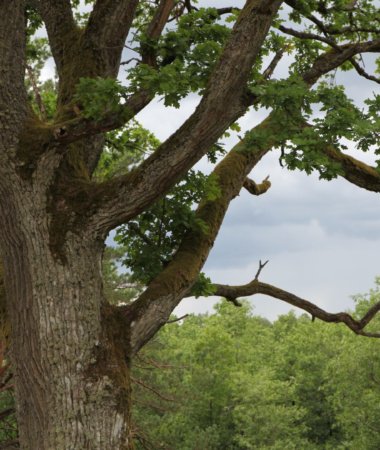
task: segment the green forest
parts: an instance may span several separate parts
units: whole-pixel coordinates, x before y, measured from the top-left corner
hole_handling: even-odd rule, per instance
[[[380,365],[379,340],[355,335],[343,325],[329,325],[317,320],[313,322],[307,314],[296,316],[293,312],[281,316],[273,323],[255,315],[247,301],[240,309],[222,299],[210,315],[189,316],[182,321],[168,324],[139,355],[134,368],[134,421],[139,424],[135,432],[138,439],[137,448],[196,450],[299,449],[329,449],[376,450],[380,448],[380,405],[378,400],[380,393]],[[355,296],[355,316],[380,299],[380,279],[376,279],[376,286],[368,294]]]

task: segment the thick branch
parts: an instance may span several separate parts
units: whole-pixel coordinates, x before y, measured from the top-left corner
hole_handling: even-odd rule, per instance
[[[331,161],[339,163],[343,171],[344,172],[340,175],[348,181],[364,189],[375,192],[380,192],[380,172],[374,168],[360,161],[349,155],[344,154],[332,146],[328,145],[323,148],[323,152]]]
[[[24,83],[25,59],[25,27],[24,2],[20,0],[15,0],[11,2],[8,0],[0,0],[0,71],[1,75],[0,92],[0,184],[4,179],[12,166],[9,162],[8,158],[15,150],[15,146],[17,143],[17,137],[22,129],[22,125],[26,112],[26,93]]]
[[[175,0],[161,0],[154,16],[151,22],[148,27],[146,34],[148,39],[154,41],[158,40],[169,18],[171,12],[176,3]],[[142,62],[149,65],[156,66],[156,57],[154,48],[150,46],[148,42],[148,44],[142,46]]]
[[[45,24],[47,31],[51,48],[56,65],[59,74],[61,74],[65,61],[67,50],[67,38],[71,35],[77,35],[77,30],[72,11],[70,0],[33,0],[33,2],[40,14]]]
[[[329,158],[330,162],[338,163],[341,169],[340,175],[348,181],[364,189],[375,192],[380,192],[380,172],[375,168],[366,164],[363,162],[349,155],[343,153],[332,145],[330,144],[323,145],[322,141],[320,147],[322,153]],[[305,122],[304,126],[309,127],[313,126]]]
[[[130,308],[129,314],[133,323],[131,339],[131,344],[133,351],[137,351],[151,338],[158,329],[166,323],[173,309],[190,290],[205,262],[215,240],[231,200],[238,195],[248,174],[261,158],[276,144],[275,140],[279,130],[278,122],[269,118],[252,130],[252,134],[256,131],[260,136],[265,129],[267,136],[267,141],[260,146],[255,146],[249,139],[240,141],[235,147],[217,166],[214,170],[213,175],[219,182],[220,194],[217,199],[202,201],[196,212],[196,217],[207,225],[208,231],[204,232],[194,230],[188,232],[172,260],[165,268],[151,283],[146,290]]]
[[[210,81],[208,91],[196,111],[175,134],[170,137],[165,143],[132,174],[126,178],[122,177],[113,181],[113,188],[118,192],[117,196],[113,195],[105,206],[104,210],[99,212],[102,220],[97,223],[109,229],[133,217],[161,195],[187,170],[206,152],[229,123],[236,120],[246,108],[244,102],[245,82],[241,74],[236,74],[236,68],[245,73],[245,80],[254,54],[252,51],[250,59],[238,53],[236,49],[248,52],[247,43],[243,38],[249,33],[257,34],[259,30],[250,28],[255,22],[256,14],[252,17],[242,11],[243,18],[238,23],[232,38],[225,50],[219,66]],[[304,81],[311,87],[320,77],[337,67],[357,53],[368,51],[374,51],[380,47],[380,40],[375,41],[341,46],[340,52],[334,49],[320,56],[309,70],[303,76]],[[263,40],[265,32],[263,28],[260,36]]]
[[[267,176],[263,181],[263,182],[258,184],[251,179],[247,177],[244,182],[243,186],[246,190],[252,194],[257,196],[265,193],[271,187],[271,183],[269,180],[269,176]]]
[[[121,55],[124,48],[125,41],[129,32],[138,2],[138,0],[97,0],[91,13],[89,19],[85,32],[85,45],[91,44],[97,51],[103,60],[106,61],[110,71],[106,76],[116,76],[119,67]]]
[[[229,125],[244,113],[248,105],[245,97],[247,81],[252,67],[271,24],[272,20],[280,5],[280,1],[249,0],[237,20],[225,49],[210,78],[206,92],[194,114],[149,158],[132,175],[114,180],[112,188],[113,196],[103,197],[103,206],[93,221],[106,231],[136,215],[166,191],[191,167],[203,156]],[[110,188],[106,186],[108,193]]]
[[[380,310],[380,302],[375,305],[365,314],[361,320],[357,320],[347,313],[342,312],[338,313],[331,313],[327,312],[308,300],[303,299],[293,294],[271,285],[259,281],[256,277],[253,281],[245,285],[237,286],[233,286],[218,284],[213,285],[216,289],[213,295],[225,297],[229,300],[259,294],[263,294],[283,301],[296,307],[304,310],[311,314],[313,318],[318,318],[324,322],[343,323],[357,334],[370,337],[380,337],[380,333],[365,332],[364,328]]]
[[[375,40],[358,43],[353,43],[342,45],[329,51],[318,57],[312,67],[304,77],[305,82],[310,85],[314,84],[321,76],[335,69],[358,54],[368,52],[380,52],[380,38]]]

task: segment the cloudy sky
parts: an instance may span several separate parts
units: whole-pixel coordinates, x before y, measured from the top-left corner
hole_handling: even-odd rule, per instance
[[[357,188],[345,180],[319,181],[317,175],[308,176],[299,172],[290,172],[279,165],[277,152],[273,152],[264,158],[251,174],[251,178],[259,182],[269,174],[273,186],[266,194],[259,197],[250,195],[244,190],[232,203],[205,267],[205,272],[215,283],[244,284],[253,278],[257,270],[259,260],[270,260],[261,275],[261,280],[276,285],[312,301],[332,312],[352,308],[351,294],[366,292],[373,284],[374,277],[380,274],[379,260],[380,246],[380,195]],[[164,109],[161,102],[155,102],[139,115],[139,120],[162,140],[171,134],[195,108],[198,99],[194,97],[183,102],[181,109],[168,108]],[[256,313],[271,319],[291,309],[280,301],[261,296],[251,297]],[[209,310],[217,298],[184,300],[176,312],[179,316],[185,313]],[[262,120],[262,115],[254,111],[248,113],[240,122],[246,130]],[[349,90],[353,97],[357,91],[362,93],[362,80],[354,75]],[[208,170],[206,163],[201,162],[198,167]],[[232,146],[232,138],[226,147]]]
[[[367,292],[372,287],[375,276],[380,275],[379,259],[380,249],[380,195],[363,190],[342,179],[330,181],[320,181],[317,175],[308,176],[299,172],[290,172],[279,165],[277,152],[273,152],[264,158],[251,174],[251,178],[259,182],[269,174],[273,187],[264,195],[256,198],[243,190],[231,205],[204,270],[213,282],[231,284],[245,284],[253,278],[257,270],[259,260],[270,260],[260,276],[261,280],[275,285],[316,303],[331,312],[353,308],[352,294]],[[154,102],[139,115],[139,120],[162,140],[166,138],[179,127],[195,108],[199,99],[194,96],[183,101],[180,109],[164,108],[161,101]],[[359,104],[374,92],[379,93],[378,85],[352,73],[336,73],[336,82],[346,85],[349,96]],[[255,296],[250,298],[256,313],[271,319],[292,309],[281,301],[262,296]],[[184,299],[175,312],[179,315],[190,312],[203,312],[211,309],[217,298]],[[265,112],[250,111],[240,121],[243,130],[251,128],[265,117]],[[274,77],[285,76],[289,60],[283,60]],[[359,154],[351,146],[350,153],[367,162],[373,161],[373,155]],[[209,1],[208,6],[230,6],[231,2]],[[230,148],[239,138],[235,137],[226,142],[226,148]],[[366,58],[366,70],[373,68],[372,60]],[[207,171],[207,163],[201,162],[198,166]]]
[[[380,251],[380,195],[363,190],[342,179],[330,181],[319,181],[317,175],[308,176],[299,172],[290,172],[280,167],[277,153],[273,152],[264,158],[251,174],[251,178],[259,182],[269,174],[273,187],[264,195],[256,198],[243,190],[232,203],[204,270],[214,283],[245,284],[253,278],[257,270],[259,260],[270,260],[260,276],[261,280],[277,286],[316,303],[321,307],[331,312],[353,308],[352,294],[367,292],[372,287],[375,276],[380,275],[379,255]],[[182,102],[180,109],[165,108],[158,99],[137,116],[141,123],[163,140],[173,133],[194,110],[199,100],[197,96],[191,96]],[[380,93],[377,85],[350,72],[336,74],[336,82],[346,85],[348,94],[359,104],[374,92]],[[251,297],[256,313],[271,319],[292,309],[280,301],[261,296]],[[217,298],[185,299],[175,312],[179,315],[191,312],[203,312],[211,309]],[[250,111],[240,121],[243,131],[252,128],[266,116],[264,111]],[[243,0],[212,0],[198,2],[202,6],[242,6]],[[286,75],[289,60],[283,59],[274,76],[280,78]],[[373,161],[373,155],[359,154],[351,146],[350,153],[367,162]],[[238,138],[233,135],[226,143],[226,149],[231,148]],[[197,166],[207,172],[211,168],[202,160]],[[366,69],[370,71],[374,62],[365,56]],[[51,76],[53,69],[49,64],[44,73],[45,77]]]

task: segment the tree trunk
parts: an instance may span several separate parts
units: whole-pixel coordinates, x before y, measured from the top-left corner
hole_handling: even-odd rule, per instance
[[[131,449],[130,434],[130,385],[126,330],[128,326],[120,324],[111,306],[107,305],[102,297],[101,262],[103,243],[95,240],[91,233],[67,233],[63,247],[64,257],[52,248],[49,230],[50,216],[46,214],[47,196],[37,190],[30,182],[13,175],[12,189],[8,189],[0,182],[0,205],[1,245],[3,257],[8,305],[12,326],[12,352],[18,410],[18,417],[21,448],[31,450],[88,450]]]

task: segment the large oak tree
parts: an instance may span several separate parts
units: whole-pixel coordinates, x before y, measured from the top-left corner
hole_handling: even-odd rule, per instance
[[[165,324],[176,305],[198,285],[198,292],[219,294],[238,304],[237,297],[261,293],[286,301],[325,321],[345,323],[356,333],[377,336],[363,330],[380,308],[377,303],[359,321],[345,313],[331,314],[304,299],[258,280],[262,264],[255,279],[244,286],[211,285],[199,276],[230,203],[243,187],[258,196],[271,187],[267,179],[258,184],[247,177],[258,162],[274,148],[282,148],[282,164],[310,172],[317,169],[322,178],[343,177],[360,188],[380,192],[380,171],[344,153],[342,137],[350,140],[365,151],[378,145],[379,96],[368,100],[366,109],[358,110],[339,87],[324,83],[325,76],[338,69],[354,70],[369,83],[379,83],[377,76],[366,72],[361,56],[380,52],[379,15],[376,1],[281,0],[247,0],[241,9],[232,7],[204,9],[201,2],[166,0],[101,0],[85,2],[93,6],[88,16],[77,16],[78,0],[0,0],[0,243],[6,303],[1,306],[11,325],[11,352],[18,410],[20,448],[33,450],[95,449],[124,449],[132,447],[130,424],[130,365],[135,354]],[[196,199],[199,206],[180,230],[162,226],[158,232],[169,237],[161,261],[144,271],[144,262],[130,264],[147,287],[136,300],[125,306],[110,304],[104,294],[101,266],[105,238],[113,228],[124,224],[124,238],[130,245],[131,262],[136,236],[149,247],[160,248],[147,223],[155,220],[154,206],[186,176],[197,161],[207,154],[214,160],[219,138],[250,108],[261,106],[269,110],[268,118],[248,131],[214,168],[209,184]],[[174,134],[145,156],[104,178],[95,175],[109,148],[109,131],[121,130],[158,95],[174,106],[193,91],[202,96],[195,111]],[[34,31],[42,24],[46,27],[49,45],[57,71],[57,96],[52,119],[46,111],[31,64]],[[277,64],[285,53],[292,61],[287,79],[271,79]],[[115,81],[122,66],[129,81],[123,85]],[[134,53],[124,61],[123,50],[127,47]],[[323,114],[313,115],[314,105],[318,105]],[[134,142],[124,138],[123,145],[133,147]]]

